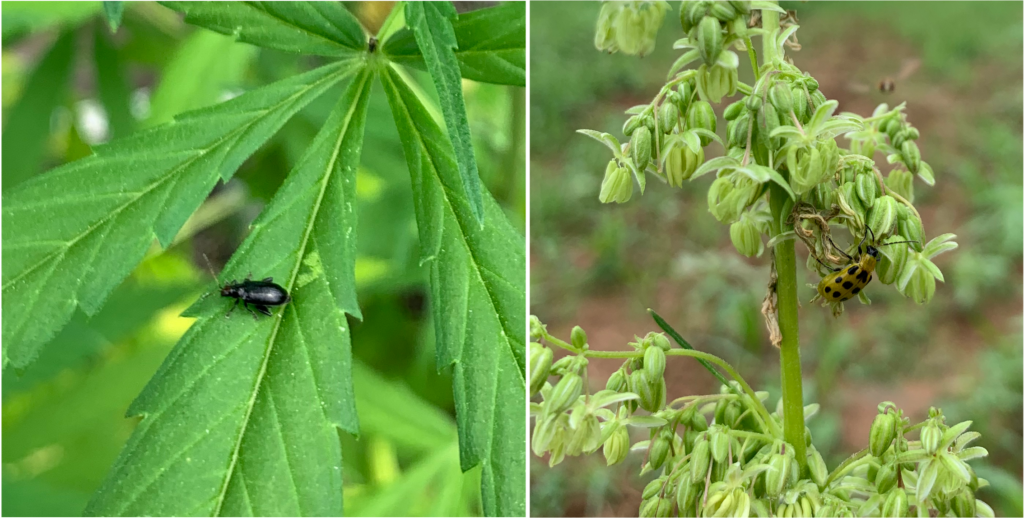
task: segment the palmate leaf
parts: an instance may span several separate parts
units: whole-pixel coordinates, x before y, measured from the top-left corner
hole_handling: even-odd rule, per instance
[[[455,55],[458,60],[462,77],[477,81],[526,87],[526,53],[525,2],[509,2],[496,7],[486,8],[463,14],[452,25],[458,45]],[[398,63],[425,69],[426,65],[413,32],[405,27],[386,41],[382,50],[388,58]]]
[[[406,4],[406,19],[415,36],[438,94],[443,115],[454,150],[464,189],[475,217],[482,224],[484,219],[480,180],[472,145],[458,65],[454,50],[458,47],[451,23],[458,15],[450,2],[411,2]]]
[[[525,262],[524,241],[489,194],[483,190],[487,224],[482,229],[474,217],[459,178],[458,168],[448,139],[414,93],[390,67],[381,76],[402,140],[404,153],[410,169],[423,261],[429,263],[432,306],[436,330],[438,367],[452,366],[462,470],[482,464],[482,498],[486,515],[524,515],[525,511],[525,328]]]
[[[341,451],[337,427],[355,434],[358,428],[352,388],[350,341],[345,313],[360,317],[355,295],[355,179],[361,148],[372,74],[364,68],[354,79],[310,147],[252,227],[251,233],[224,269],[226,278],[243,278],[251,271],[257,278],[271,277],[291,293],[292,301],[269,316],[255,321],[242,309],[226,320],[223,315],[229,304],[222,298],[209,298],[192,306],[190,313],[201,316],[180,341],[127,414],[144,417],[85,513],[98,515],[337,516],[342,514]]]
[[[96,154],[35,177],[3,194],[2,222],[3,365],[24,366],[36,356],[38,349],[68,321],[77,304],[88,316],[96,313],[108,295],[141,260],[155,237],[165,247],[218,181],[227,180],[244,161],[300,108],[340,80],[353,66],[351,62],[337,62],[252,91],[217,106],[184,114],[172,122],[93,149]]]
[[[350,56],[365,51],[367,44],[365,34],[355,17],[339,2],[261,2],[257,1],[241,2],[188,2],[167,1],[160,3],[174,10],[185,13],[185,21],[226,35],[234,36],[239,41],[263,47],[298,53],[334,57]]]

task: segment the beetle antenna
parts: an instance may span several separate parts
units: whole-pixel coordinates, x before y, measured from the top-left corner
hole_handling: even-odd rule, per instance
[[[848,254],[841,248],[832,240],[831,236],[827,236],[827,237],[833,248],[835,250],[847,258],[852,261],[857,261]],[[859,245],[858,248],[859,251]]]
[[[209,270],[217,283],[218,287],[220,285],[219,279],[213,269],[212,264],[205,253],[203,253],[204,260],[205,260],[209,269]]]
[[[836,272],[842,270],[841,268],[833,267],[823,262],[817,255],[812,252],[811,255],[813,257],[822,265],[827,269],[832,272]]]
[[[885,243],[880,245],[881,246],[898,244],[911,243],[919,244],[920,246],[920,242],[916,240],[907,240],[905,241],[901,241]]]
[[[872,238],[872,243],[876,242],[875,241],[875,238],[873,232],[870,228],[869,226],[865,225],[866,230],[867,229],[868,233],[870,233]],[[867,232],[863,237],[861,242],[858,245],[858,251],[859,253],[864,242],[867,238]]]

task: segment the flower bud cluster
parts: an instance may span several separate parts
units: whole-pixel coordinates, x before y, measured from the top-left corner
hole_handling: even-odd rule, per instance
[[[603,3],[597,23],[594,44],[598,50],[610,53],[621,52],[625,54],[643,56],[650,54],[655,48],[657,33],[670,7],[665,0],[654,1],[607,1]]]

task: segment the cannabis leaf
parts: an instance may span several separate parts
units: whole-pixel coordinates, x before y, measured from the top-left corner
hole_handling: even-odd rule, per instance
[[[382,73],[382,79],[402,141],[404,153],[411,173],[423,262],[429,264],[432,305],[438,346],[437,357],[439,368],[452,365],[462,470],[482,464],[482,496],[486,515],[525,515],[525,427],[523,416],[525,405],[525,259],[523,239],[506,219],[497,202],[484,190],[486,226],[482,229],[474,217],[448,139],[413,92],[390,67]]]
[[[484,219],[481,184],[472,145],[458,65],[454,51],[457,45],[450,21],[458,17],[453,5],[448,2],[411,2],[406,4],[406,19],[412,29],[425,60],[439,97],[442,111],[458,164],[461,179],[475,217],[483,225]]]
[[[281,127],[297,111],[351,71],[353,61],[333,63],[247,93],[217,106],[184,114],[172,122],[96,148],[93,155],[32,178],[3,195],[2,268],[3,324],[3,365],[24,366],[36,356],[38,349],[68,321],[76,306],[91,316],[101,307],[108,294],[138,264],[155,237],[165,247],[185,221],[203,201],[218,180],[228,180],[246,158]]]
[[[360,156],[372,75],[365,67],[354,79],[305,154],[252,227],[252,231],[226,267],[224,276],[239,278],[251,272],[259,278],[272,277],[290,293],[293,300],[271,316],[252,321],[243,309],[224,319],[228,303],[219,298],[200,301],[188,312],[200,317],[181,340],[127,414],[144,417],[85,513],[98,515],[337,516],[342,514],[342,456],[337,427],[355,434],[358,429],[352,386],[350,341],[345,313],[360,317],[355,295],[355,176]]]
[[[351,56],[366,49],[366,37],[356,18],[339,2],[169,2],[160,2],[167,7],[185,13],[185,21],[220,33],[233,36],[239,41],[263,47],[298,53],[334,57]]]
[[[525,2],[509,2],[498,6],[462,14],[451,24],[457,43],[455,54],[463,77],[471,80],[526,87],[526,61]],[[417,45],[417,40],[410,29],[401,29],[384,43],[383,52],[393,61],[400,64],[426,68],[422,52]]]

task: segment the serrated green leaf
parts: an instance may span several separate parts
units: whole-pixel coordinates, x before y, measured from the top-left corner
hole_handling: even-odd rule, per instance
[[[2,189],[5,194],[22,182],[39,173],[49,133],[52,112],[61,103],[66,92],[74,53],[75,32],[69,31],[60,35],[27,80],[21,98],[11,107],[3,128],[2,141]]]
[[[366,37],[356,18],[340,2],[183,2],[169,1],[161,3],[167,7],[186,14],[185,21],[235,38],[239,41],[263,47],[298,53],[335,57],[351,56],[355,53],[362,53],[367,47]]]
[[[252,322],[243,310],[227,319],[222,316],[229,303],[220,298],[201,300],[189,310],[201,316],[184,336],[127,413],[143,419],[85,513],[100,515],[203,515],[336,516],[342,513],[341,453],[337,427],[355,434],[358,428],[352,387],[350,341],[345,313],[359,317],[355,296],[355,178],[361,147],[372,74],[364,69],[353,81],[299,163],[254,224],[251,232],[221,275],[237,279],[250,272],[274,279],[291,294],[292,301],[270,316]]]
[[[124,73],[124,63],[121,59],[117,50],[110,42],[110,38],[101,27],[97,26],[94,32],[94,61],[96,69],[96,78],[98,95],[109,120],[110,137],[119,138],[129,134],[134,130],[135,122],[130,110],[131,89]]]
[[[110,32],[116,32],[121,23],[124,9],[124,2],[120,1],[104,1],[103,4],[104,14],[110,28]]]
[[[236,86],[244,74],[257,49],[247,45],[238,44],[233,38],[209,31],[195,31],[180,44],[173,57],[164,67],[161,79],[151,98],[149,118],[144,122],[148,127],[168,122],[177,114],[211,105],[221,100],[227,88]]]
[[[460,445],[461,466],[464,471],[482,464],[482,498],[486,515],[525,515],[525,425],[522,418],[525,405],[525,243],[487,191],[483,190],[487,224],[483,229],[477,224],[459,180],[457,166],[447,139],[413,92],[390,67],[382,73],[382,80],[402,139],[403,149],[411,174],[423,262],[429,264],[439,369],[453,364],[453,380]]]
[[[3,363],[24,366],[36,356],[38,349],[66,323],[77,305],[89,316],[96,313],[112,289],[121,282],[143,257],[155,236],[165,247],[218,181],[230,179],[236,169],[298,110],[350,72],[351,63],[339,62],[254,90],[214,107],[187,113],[172,122],[93,149],[95,154],[38,176],[4,194],[2,210],[4,224],[2,233]]]
[[[449,138],[453,146],[464,190],[477,221],[483,226],[485,220],[479,174],[472,144],[458,64],[454,52],[458,46],[451,22],[459,16],[450,2],[411,2],[406,4],[406,20],[412,29],[419,47],[423,55],[438,95]]]
[[[477,81],[526,87],[526,57],[525,2],[509,2],[495,7],[481,9],[460,15],[452,24],[458,48],[455,52],[460,68],[462,77]],[[383,51],[392,61],[425,69],[426,65],[411,29],[404,28],[386,41]]]

